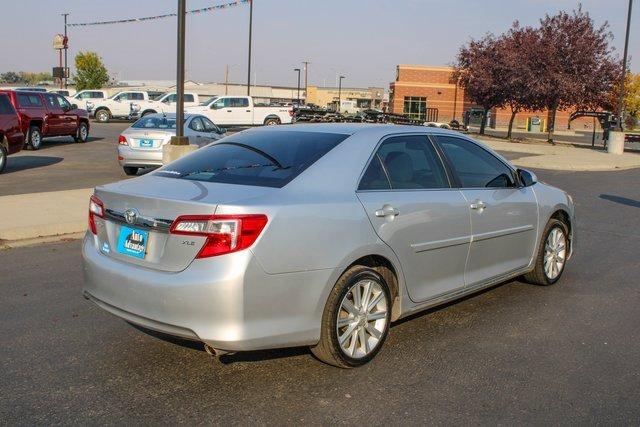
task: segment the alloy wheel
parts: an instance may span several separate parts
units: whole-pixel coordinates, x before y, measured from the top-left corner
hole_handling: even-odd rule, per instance
[[[555,227],[550,232],[545,242],[544,261],[544,270],[545,274],[549,280],[554,280],[559,276],[563,269],[566,260],[567,248],[567,243],[564,231],[560,227]]]
[[[82,141],[86,141],[88,134],[86,126],[81,126],[80,129],[80,137]]]
[[[388,306],[387,296],[382,287],[373,280],[366,279],[358,282],[352,286],[343,298],[338,312],[336,325],[338,342],[343,353],[352,358],[361,358],[367,356],[377,347],[387,328],[388,318],[387,314]]]
[[[34,148],[38,148],[41,144],[41,135],[39,131],[33,131],[31,135],[30,142],[31,146]]]

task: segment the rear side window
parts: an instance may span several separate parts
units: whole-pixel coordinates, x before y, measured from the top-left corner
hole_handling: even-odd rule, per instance
[[[191,94],[184,94],[184,102],[188,102],[193,103],[194,101],[194,96]]]
[[[289,131],[268,131],[239,133],[213,144],[200,149],[193,154],[176,161],[169,166],[153,173],[165,177],[211,182],[272,187],[281,188],[291,181],[350,135],[341,134]]]
[[[397,136],[386,139],[380,146],[365,173],[360,183],[359,190],[374,190],[385,189],[383,180],[387,180],[387,188],[395,190],[412,189],[427,189],[448,188],[449,184],[444,168],[433,146],[424,135],[410,135],[406,136]]]
[[[42,107],[43,105],[40,96],[35,94],[26,94],[22,93],[17,95],[18,99],[18,102],[21,107]]]
[[[5,94],[0,94],[0,115],[15,115],[16,113],[10,101],[8,96]]]

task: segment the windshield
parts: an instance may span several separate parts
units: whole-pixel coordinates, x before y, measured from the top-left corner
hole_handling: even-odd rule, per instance
[[[178,160],[165,168],[157,170],[155,174],[165,177],[200,181],[281,188],[292,180],[345,139],[349,135],[328,133],[296,131],[270,131],[268,132],[244,132],[225,138],[221,141],[202,148],[189,156]]]
[[[215,100],[219,98],[219,96],[213,96],[205,101],[200,103],[200,105],[205,106],[210,104],[215,101]]]
[[[131,127],[138,129],[171,129],[175,130],[176,126],[176,122],[175,118],[162,117],[156,116],[145,116],[134,123]]]
[[[116,93],[107,99],[114,99],[119,96],[122,92],[118,92]]]

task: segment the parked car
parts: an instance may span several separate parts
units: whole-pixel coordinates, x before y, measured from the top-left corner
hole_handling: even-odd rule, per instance
[[[83,245],[84,295],[103,309],[142,327],[205,343],[205,349],[214,354],[291,346],[311,346],[316,357],[338,367],[355,367],[372,360],[389,334],[390,322],[519,276],[541,286],[558,282],[573,251],[575,230],[573,201],[564,191],[537,181],[533,172],[515,168],[488,147],[459,133],[437,128],[412,126],[357,124],[313,124],[252,129],[231,135],[142,177],[96,188],[90,202],[89,227]]]
[[[57,94],[25,91],[0,91],[8,96],[19,117],[21,129],[26,138],[26,146],[36,151],[40,148],[43,138],[68,135],[74,138],[76,142],[84,143],[88,139],[90,127],[86,110],[80,109],[75,104],[71,104],[63,97]]]
[[[101,90],[81,90],[71,97],[67,96],[67,100],[71,103],[75,103],[81,108],[85,109],[91,114],[94,104],[102,101],[108,98],[108,94],[107,91]]]
[[[174,91],[170,93],[165,93],[153,100],[145,101],[137,101],[132,103],[129,119],[135,120],[146,115],[157,113],[175,113],[176,109],[177,95]],[[198,95],[194,93],[184,93],[184,107],[198,106],[200,103]]]
[[[163,146],[167,144],[176,133],[176,121],[175,114],[160,114],[146,115],[137,121],[119,136],[118,145],[118,160],[126,175],[136,175],[140,168],[157,167],[162,165]],[[207,118],[201,115],[189,115],[185,115],[184,129],[184,136],[189,137],[189,143],[200,147],[224,137],[226,131],[216,125]]]
[[[8,155],[14,154],[20,151],[24,144],[24,135],[22,132],[18,115],[9,98],[6,93],[0,93],[0,174],[5,169]]]
[[[185,111],[196,114],[202,114],[206,116],[214,122],[221,126],[243,126],[291,124],[294,112],[292,107],[282,107],[254,106],[253,98],[248,96],[221,96],[213,98],[203,105],[185,108]]]

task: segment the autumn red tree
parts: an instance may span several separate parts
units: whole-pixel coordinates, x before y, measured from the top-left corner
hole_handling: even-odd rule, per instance
[[[465,90],[465,94],[471,100],[484,109],[479,133],[484,135],[488,112],[493,108],[504,106],[506,99],[504,90],[505,86],[503,80],[507,65],[505,60],[502,42],[492,34],[488,34],[480,40],[472,40],[461,48],[457,57],[452,78]]]
[[[500,38],[499,42],[503,51],[503,60],[506,66],[500,82],[503,87],[502,91],[505,95],[505,104],[510,107],[511,113],[508,128],[507,138],[511,138],[514,121],[518,112],[528,110],[536,110],[544,108],[544,99],[541,95],[539,76],[537,72],[536,61],[541,52],[540,34],[536,29],[529,27],[520,27],[519,23],[516,21],[508,32]]]
[[[588,13],[579,8],[570,14],[564,11],[552,16],[548,15],[540,21],[539,33],[541,50],[531,63],[538,80],[536,89],[543,100],[543,104],[551,112],[548,128],[548,140],[552,143],[557,110],[569,108],[584,109],[595,109],[604,103],[615,84],[616,78],[619,74],[617,61],[613,61],[610,43],[612,36],[608,29],[608,23],[597,28]]]

